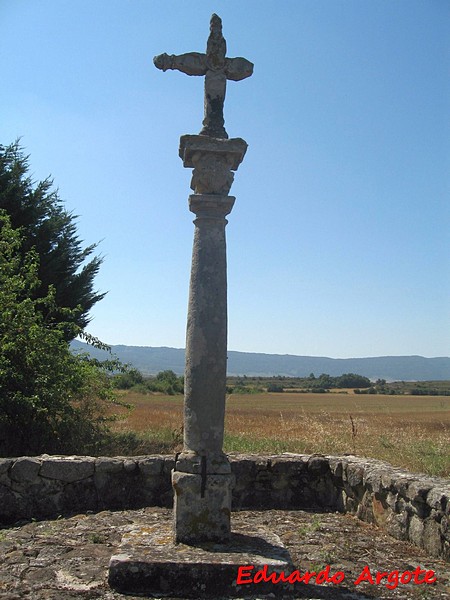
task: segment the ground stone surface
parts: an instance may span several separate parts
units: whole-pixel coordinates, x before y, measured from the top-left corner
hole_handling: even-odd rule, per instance
[[[394,540],[374,527],[351,516],[334,513],[312,513],[301,511],[243,511],[232,514],[232,525],[240,523],[256,530],[263,526],[279,535],[290,553],[296,568],[303,573],[307,570],[316,571],[327,565],[331,565],[331,572],[344,571],[346,580],[339,586],[329,585],[302,584],[294,598],[358,600],[365,598],[392,599],[448,599],[450,595],[450,565],[437,559],[430,558],[421,550],[407,543]],[[107,583],[108,565],[111,556],[116,553],[123,535],[136,527],[171,522],[174,514],[168,509],[151,507],[139,510],[115,512],[107,511],[51,521],[34,522],[15,527],[0,529],[0,600],[95,600],[137,600],[138,596],[125,596],[110,589]],[[437,582],[432,585],[401,585],[389,591],[383,584],[373,585],[362,583],[356,587],[353,583],[365,567],[369,566],[373,575],[378,571],[411,571],[418,566],[436,572]],[[268,598],[282,598],[275,584],[273,594]]]

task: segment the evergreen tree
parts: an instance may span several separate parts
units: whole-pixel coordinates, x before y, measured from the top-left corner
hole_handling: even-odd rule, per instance
[[[48,294],[43,298],[33,299],[34,292],[40,283],[37,275],[39,259],[35,250],[24,251],[20,232],[11,228],[8,215],[0,208],[0,456],[62,452],[93,452],[107,433],[105,414],[106,406],[115,401],[110,378],[102,365],[83,356],[76,356],[71,353],[65,337],[68,333],[73,337],[80,332],[79,327],[73,322],[50,323],[45,320],[44,313],[53,313],[55,300],[54,288],[50,286]],[[66,308],[61,310],[61,316],[71,319],[73,310]]]
[[[54,301],[51,306],[47,303],[42,303],[39,308],[48,322],[69,324],[74,323],[83,330],[90,320],[88,314],[90,310],[105,294],[94,290],[94,279],[102,262],[102,258],[97,256],[86,262],[96,248],[96,243],[83,249],[76,230],[76,216],[66,211],[57,191],[52,188],[53,183],[49,178],[36,184],[29,175],[29,163],[18,141],[8,146],[0,146],[0,209],[4,209],[8,215],[13,229],[19,229],[24,241],[20,249],[24,258],[32,248],[37,253],[38,259],[37,283],[32,292],[32,299],[45,298],[53,286],[54,292]],[[73,339],[73,328],[66,326],[64,332],[65,340]],[[64,309],[71,309],[70,315]]]

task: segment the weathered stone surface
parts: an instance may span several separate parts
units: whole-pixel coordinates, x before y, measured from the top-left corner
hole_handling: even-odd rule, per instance
[[[15,460],[10,470],[10,476],[13,481],[20,482],[30,482],[35,480],[38,476],[41,467],[42,461],[36,458],[28,457],[22,457]]]
[[[316,475],[321,475],[330,471],[329,464],[325,456],[314,455],[308,460],[307,467],[310,472]]]
[[[95,472],[97,476],[101,473],[118,473],[122,471],[124,466],[124,462],[123,459],[118,458],[100,457],[95,460]]]
[[[291,572],[293,568],[291,559],[279,537],[263,528],[255,529],[242,525],[232,534],[228,543],[212,543],[193,546],[173,543],[171,526],[167,523],[155,526],[135,528],[124,535],[117,554],[112,556],[109,566],[109,584],[114,588],[127,593],[133,593],[195,598],[242,597],[251,595],[272,593],[275,588],[272,582],[247,585],[236,584],[239,566],[252,564],[257,570],[266,565],[269,573]],[[280,585],[276,588],[278,593],[286,592],[293,586]]]
[[[231,474],[196,474],[173,471],[172,476],[172,484],[175,492],[174,509],[174,537],[176,542],[195,543],[211,541],[219,542],[228,540],[230,536],[231,490],[231,484],[232,478]]]
[[[235,478],[232,493],[232,505],[238,510],[248,507],[258,508],[262,508],[267,497],[265,492],[261,493],[255,489],[254,483],[258,472],[268,468],[268,461],[267,457],[251,457],[243,455],[230,456],[231,468]]]
[[[183,162],[183,166],[187,168],[194,168],[195,164],[194,160],[198,154],[213,155],[218,155],[226,157],[230,169],[236,171],[244,157],[248,147],[247,142],[241,138],[223,139],[211,138],[197,135],[187,134],[180,137],[179,155]]]
[[[138,468],[138,466],[135,460],[127,459],[124,462],[124,471],[127,473],[131,473],[135,472]]]
[[[232,514],[232,531],[245,525],[250,533],[262,528],[275,532],[281,539],[292,557],[294,567],[302,572],[313,571],[325,564],[330,564],[332,573],[341,570],[345,573],[345,581],[340,585],[327,584],[317,585],[312,580],[308,585],[300,584],[295,593],[295,599],[358,600],[377,598],[386,600],[443,600],[449,597],[450,565],[426,555],[424,550],[394,539],[382,531],[351,516],[334,513],[310,513],[300,510],[291,511],[266,510],[262,511],[242,511]],[[122,594],[109,587],[106,579],[110,557],[118,552],[123,535],[135,528],[170,527],[172,520],[172,510],[152,507],[133,511],[117,512],[106,511],[87,515],[79,514],[68,519],[34,522],[25,525],[0,530],[0,600],[139,600],[139,596]],[[437,583],[433,585],[400,585],[395,589],[389,589],[384,585],[371,585],[367,582],[357,586],[352,584],[366,565],[370,565],[373,574],[377,571],[410,570],[418,566],[436,571]],[[268,599],[280,598],[278,585],[274,585]],[[257,592],[255,598],[263,598]]]
[[[194,167],[190,186],[196,195],[227,197],[234,180],[233,171],[237,170],[245,154],[247,147],[246,142],[240,138],[229,140],[223,140],[191,135],[181,136],[179,153],[185,167]]]
[[[424,547],[423,540],[424,524],[422,519],[421,519],[415,515],[413,515],[410,521],[409,526],[409,538],[412,543],[419,547]]]
[[[22,502],[26,505],[27,518],[32,519],[37,513],[41,518],[54,517],[64,514],[70,514],[74,511],[74,507],[72,503],[73,498],[68,498],[68,502],[64,502],[62,497],[65,485],[64,482],[56,480],[48,480],[43,478],[26,489],[28,496],[20,495]],[[82,494],[74,500],[84,507],[89,505],[88,499]]]
[[[21,518],[22,519],[27,518],[26,513],[26,509],[21,501],[21,497],[13,491],[10,487],[0,484],[0,524],[8,524],[13,523]]]
[[[229,515],[231,508],[231,476],[228,461],[223,454],[224,420],[225,414],[227,343],[227,293],[225,217],[232,209],[235,199],[228,195],[234,179],[233,171],[237,169],[245,154],[248,145],[241,139],[229,140],[224,126],[223,109],[227,78],[237,81],[252,75],[253,64],[242,58],[227,58],[221,19],[214,13],[211,18],[206,54],[190,53],[177,56],[164,53],[154,58],[154,65],[161,70],[176,69],[189,75],[205,75],[205,114],[200,135],[186,135],[181,137],[179,153],[185,167],[194,168],[190,187],[196,193],[189,198],[189,209],[196,214],[188,309],[186,347],[183,455],[176,462],[172,479],[175,491],[175,537],[177,541],[192,542],[211,539],[224,540],[229,537]]]
[[[94,473],[95,467],[95,459],[87,457],[81,459],[78,457],[50,457],[43,460],[39,476],[50,479],[58,479],[65,482],[70,483],[91,477]]]
[[[439,556],[443,554],[443,539],[442,530],[439,523],[434,519],[426,519],[423,524],[423,546],[427,553],[432,556]],[[448,555],[447,558],[450,558]]]
[[[363,481],[364,469],[362,465],[356,464],[349,464],[346,471],[346,480],[351,488],[357,488],[363,486]]]
[[[143,479],[133,462],[133,470],[126,470],[124,464],[120,471],[113,473],[104,472],[96,473],[93,479],[97,490],[99,508],[104,509],[123,509],[127,507],[133,508],[137,508],[146,504],[145,491],[145,486],[142,485]]]
[[[392,536],[425,546],[429,553],[450,560],[450,482],[446,479],[406,473],[400,478],[401,470],[382,462],[353,456],[335,457],[321,457],[331,466],[327,473],[321,461],[318,470],[307,468],[312,458],[306,455],[250,456],[237,454],[230,457],[232,474],[235,481],[232,493],[232,506],[233,510],[252,509],[281,509],[338,510],[356,515],[360,518],[374,523]],[[69,483],[63,479],[48,479],[39,474],[40,464],[53,457],[43,457],[0,460],[3,471],[0,482],[0,524],[8,524],[27,519],[39,519],[89,510],[140,508],[144,506],[171,506],[173,495],[170,473],[176,462],[171,456],[135,457],[130,461],[138,466],[128,473],[123,466],[130,458],[96,458],[94,475],[78,482]],[[92,458],[86,458],[86,471],[91,468]],[[195,471],[201,475],[201,459]],[[15,481],[8,475],[14,468]],[[400,482],[400,489],[395,488],[396,482]],[[76,457],[81,464],[83,457]],[[348,482],[349,476],[355,487]]]
[[[214,13],[210,22],[210,33],[207,44],[206,54],[196,52],[179,55],[169,55],[165,53],[154,57],[155,66],[164,71],[168,69],[180,71],[189,75],[196,75],[205,76],[204,118],[201,135],[216,138],[228,138],[224,125],[223,109],[227,79],[238,81],[251,76],[253,69],[253,63],[241,57],[233,58],[226,57],[226,42],[222,34],[222,20]]]
[[[158,456],[153,457],[140,457],[137,461],[138,466],[140,471],[144,477],[152,476],[157,475],[161,475],[163,470],[164,462],[162,458]]]
[[[191,207],[196,213],[195,228],[190,285],[186,345],[185,395],[184,414],[184,452],[194,452],[201,456],[211,454],[222,454],[226,388],[227,306],[226,252],[224,206],[226,211],[231,210],[227,197],[201,197],[191,196]]]
[[[218,452],[210,452],[206,455],[203,456],[195,452],[189,451],[184,451],[176,455],[175,469],[186,473],[199,474],[206,473],[223,474],[227,474],[231,473],[231,466],[227,457],[222,451]]]
[[[196,214],[187,324],[184,414],[184,437],[183,452],[177,459],[172,479],[175,492],[174,517],[175,539],[180,542],[191,543],[207,540],[225,541],[230,536],[231,486],[231,471],[228,460],[222,451],[223,445],[226,388],[227,334],[227,293],[225,217],[233,208],[234,198],[227,195],[233,180],[231,170],[236,157],[229,151],[240,143],[236,141],[211,139],[198,136],[184,136],[181,141],[184,164],[191,164],[195,167],[191,186],[196,193],[189,198],[189,209]]]
[[[426,500],[428,505],[432,508],[439,510],[445,511],[449,515],[450,507],[450,488],[442,486],[440,480],[432,489],[428,492]]]
[[[6,458],[0,458],[0,477],[8,473],[8,472],[14,461],[14,459]]]
[[[70,483],[64,486],[64,489],[61,495],[61,512],[64,514],[76,512],[94,511],[98,509],[98,498],[96,486],[92,478]]]

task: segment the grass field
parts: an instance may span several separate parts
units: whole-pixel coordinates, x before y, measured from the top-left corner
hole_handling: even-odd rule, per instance
[[[412,471],[450,477],[450,396],[403,396],[359,395],[348,393],[307,394],[303,393],[261,393],[256,394],[232,394],[227,399],[227,403],[224,450],[228,452],[267,453],[292,452],[334,454],[351,453],[384,460]],[[127,392],[123,399],[135,407],[130,413],[122,412],[122,418],[114,424],[114,430],[122,435],[124,442],[133,440],[134,447],[128,449],[136,453],[171,452],[182,448],[182,397]]]

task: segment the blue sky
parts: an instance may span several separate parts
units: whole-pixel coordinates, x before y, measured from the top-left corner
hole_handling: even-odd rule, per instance
[[[178,157],[179,135],[199,132],[203,115],[203,80],[173,71],[160,72],[151,64],[154,54],[204,51],[212,12],[220,14],[230,57],[243,56],[256,64],[252,78],[228,83],[224,114],[229,137],[243,137],[250,146],[230,192],[237,197],[227,228],[229,299],[229,349],[243,351],[340,357],[398,355],[449,356],[450,261],[449,257],[450,59],[450,3],[445,0],[215,0],[0,0],[0,126],[3,145],[21,137],[36,180],[52,175],[68,209],[79,215],[78,230],[86,245],[100,240],[98,251],[106,258],[95,284],[109,295],[93,309],[89,332],[112,344],[184,347],[184,341],[194,216],[187,210],[190,176]]]

